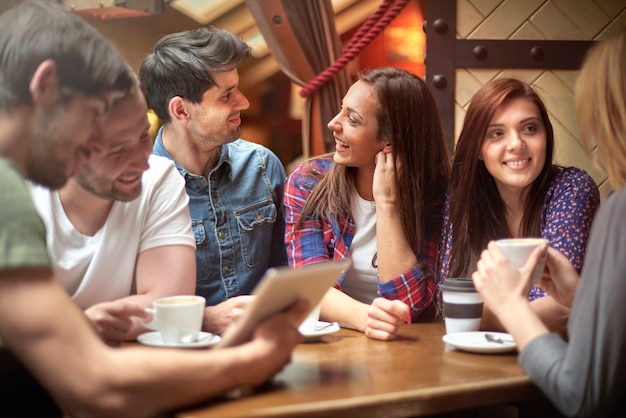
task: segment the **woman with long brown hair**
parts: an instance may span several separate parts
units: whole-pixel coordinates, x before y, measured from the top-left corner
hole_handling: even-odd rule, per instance
[[[478,90],[471,100],[455,150],[440,252],[441,259],[438,268],[441,282],[448,277],[469,277],[474,271],[481,252],[490,240],[505,238],[532,237],[546,237],[552,246],[566,255],[577,271],[581,270],[592,220],[599,203],[599,191],[593,179],[584,171],[573,167],[561,167],[553,164],[554,144],[553,128],[543,101],[527,83],[510,77],[491,81]],[[539,288],[532,288],[529,295],[531,305],[552,330],[564,333],[569,312]],[[499,329],[500,325],[485,305],[482,328]]]
[[[352,258],[352,267],[325,296],[321,305],[321,318],[328,321],[337,321],[361,331],[372,338],[387,340],[393,338],[402,322],[434,318],[435,284],[434,271],[442,218],[442,211],[449,170],[447,149],[435,101],[426,84],[416,76],[405,71],[389,67],[375,69],[361,75],[344,97],[341,110],[328,124],[337,144],[334,153],[309,160],[299,166],[288,178],[284,199],[286,222],[285,239],[290,267],[298,267],[330,259]]]
[[[545,252],[546,248],[536,249],[522,269],[515,269],[493,242],[483,253],[473,277],[476,287],[492,310],[515,340],[520,353],[519,362],[529,376],[565,416],[592,417],[626,417],[626,318],[624,304],[626,297],[626,175],[626,31],[596,44],[585,61],[576,84],[575,97],[576,112],[585,148],[589,155],[596,145],[602,159],[597,162],[605,168],[614,191],[601,206],[593,222],[581,277],[570,262],[556,249],[547,248],[546,273],[539,284],[560,303],[571,308],[567,340],[550,332],[529,306],[526,299],[534,267]]]

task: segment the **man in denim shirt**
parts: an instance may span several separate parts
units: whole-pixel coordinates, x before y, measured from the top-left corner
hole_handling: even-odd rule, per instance
[[[234,296],[250,294],[268,267],[287,264],[283,240],[285,227],[282,202],[285,172],[280,160],[268,148],[239,139],[241,119],[240,112],[248,108],[249,102],[238,89],[239,78],[237,67],[250,54],[248,45],[226,30],[201,28],[163,36],[140,67],[140,78],[147,91],[150,104],[163,124],[156,137],[153,153],[172,159],[185,180],[196,243],[197,279],[197,294],[207,297],[207,305],[215,305]],[[244,306],[241,297],[230,306]]]

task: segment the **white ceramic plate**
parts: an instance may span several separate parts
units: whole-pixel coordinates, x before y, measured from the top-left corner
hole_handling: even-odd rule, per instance
[[[164,343],[161,335],[159,331],[149,332],[142,334],[137,337],[137,341],[145,345],[161,347],[188,348],[198,348],[211,346],[218,343],[220,340],[220,336],[206,332],[200,332],[197,342],[179,343]]]
[[[330,323],[322,321],[318,321],[314,329],[305,329],[302,327],[299,328],[299,331],[307,340],[319,338],[323,336],[337,332],[340,328],[337,322]]]
[[[444,335],[442,339],[445,342],[460,350],[478,353],[500,353],[514,351],[516,350],[516,345],[511,335],[507,333],[491,332],[484,332],[479,331],[475,332],[463,332],[448,334]],[[485,334],[490,334],[504,341],[501,343],[489,341],[486,339]]]

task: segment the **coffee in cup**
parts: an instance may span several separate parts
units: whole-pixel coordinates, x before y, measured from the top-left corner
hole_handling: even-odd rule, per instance
[[[521,268],[526,262],[531,252],[538,246],[549,243],[548,239],[540,238],[513,238],[511,239],[505,239],[497,240],[496,244],[499,248],[517,268]],[[536,284],[540,281],[544,271],[547,252],[546,252],[537,264],[533,273],[532,283]]]
[[[188,343],[197,341],[202,327],[203,316],[205,304],[205,298],[201,296],[191,295],[181,295],[179,296],[171,296],[157,299],[153,301],[153,308],[146,308],[145,311],[153,315],[152,321],[144,324],[148,328],[160,331],[164,343],[170,344],[183,343]]]
[[[461,332],[478,331],[480,327],[480,322],[482,317],[483,305],[483,301],[482,297],[475,288],[472,280],[468,278],[447,278],[440,287],[442,294],[445,325],[447,334]]]

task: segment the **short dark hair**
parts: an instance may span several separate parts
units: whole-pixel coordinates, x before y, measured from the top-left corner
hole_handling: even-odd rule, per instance
[[[228,31],[211,27],[185,31],[167,35],[158,40],[152,51],[141,64],[139,75],[141,82],[145,88],[147,93],[149,104],[164,125],[170,122],[170,116],[168,110],[169,101],[174,97],[178,96],[195,103],[199,103],[204,93],[215,85],[210,73],[227,72],[237,68],[250,54],[250,47],[244,42]]]
[[[0,109],[8,108],[19,104],[30,104],[32,100],[29,88],[30,81],[38,66],[47,59],[52,59],[56,63],[59,86],[64,95],[82,94],[92,96],[98,96],[109,91],[128,92],[136,83],[136,77],[111,43],[104,39],[102,35],[79,16],[66,11],[63,7],[50,1],[36,1],[28,0],[0,14]]]

